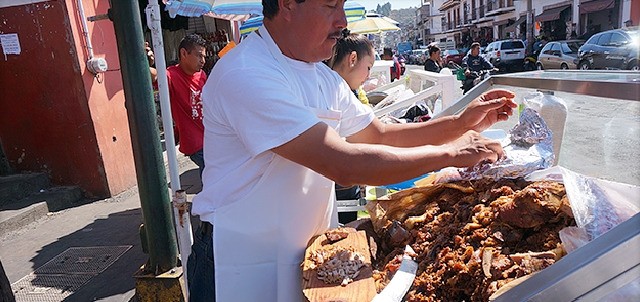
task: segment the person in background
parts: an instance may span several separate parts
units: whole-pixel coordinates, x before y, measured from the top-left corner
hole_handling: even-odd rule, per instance
[[[393,61],[393,65],[390,68],[391,83],[397,79],[400,79],[401,73],[401,66],[399,62],[395,56],[394,56],[391,48],[384,48],[383,51],[383,55],[381,58],[384,60],[389,60]]]
[[[441,51],[439,47],[435,45],[431,45],[428,49],[429,56],[430,57],[425,60],[424,69],[427,71],[436,72],[434,73],[439,73],[442,68],[442,66]]]
[[[180,144],[179,151],[188,156],[199,168],[201,178],[205,165],[203,154],[203,144],[204,132],[201,95],[203,86],[208,78],[202,68],[204,66],[206,54],[206,41],[197,34],[189,34],[182,39],[179,46],[179,64],[167,68],[167,73],[172,116],[176,127]]]
[[[466,78],[463,83],[463,88],[464,94],[473,87],[474,79],[478,77],[478,73],[484,70],[496,70],[493,65],[480,55],[480,45],[477,41],[471,44],[471,50],[468,55],[463,58],[462,65]]]
[[[369,104],[366,94],[362,88],[362,84],[369,78],[369,74],[375,60],[374,48],[371,42],[366,36],[357,34],[350,34],[346,31],[343,32],[344,37],[336,42],[332,58],[327,61],[327,65],[341,76],[345,80],[356,97],[364,104]]]
[[[264,24],[216,64],[203,90],[206,167],[203,174],[203,190],[193,200],[192,214],[199,216],[201,224],[194,234],[194,243],[188,261],[189,290],[191,301],[225,301],[298,302],[305,300],[301,287],[304,252],[310,238],[338,226],[334,182],[347,186],[358,184],[383,185],[407,180],[448,166],[469,167],[481,162],[495,162],[503,154],[500,142],[485,138],[479,133],[513,114],[515,94],[505,90],[492,90],[471,102],[462,113],[421,123],[387,125],[379,121],[370,107],[359,102],[344,79],[322,62],[332,56],[333,48],[347,24],[343,1],[263,0]]]
[[[357,34],[349,34],[346,29],[343,33],[343,38],[339,39],[334,47],[333,56],[328,60],[327,65],[341,76],[347,83],[349,87],[362,104],[369,104],[366,93],[361,87],[369,76],[370,71],[374,63],[375,59],[373,44],[366,36]],[[361,187],[357,185],[345,187],[337,184],[335,186],[337,200],[356,200],[361,198]],[[339,222],[345,224],[357,219],[357,212],[341,212],[337,214]]]

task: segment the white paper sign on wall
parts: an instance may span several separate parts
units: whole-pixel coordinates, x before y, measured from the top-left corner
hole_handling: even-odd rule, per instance
[[[4,56],[5,58],[5,62],[7,59],[7,55],[20,55],[21,51],[19,40],[17,33],[13,33],[11,34],[0,34],[0,46],[2,47]]]

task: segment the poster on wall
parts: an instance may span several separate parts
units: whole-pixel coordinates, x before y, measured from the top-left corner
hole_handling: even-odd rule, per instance
[[[2,47],[5,60],[6,61],[7,59],[7,55],[20,55],[21,51],[20,45],[17,33],[14,33],[10,34],[0,34],[0,46]]]

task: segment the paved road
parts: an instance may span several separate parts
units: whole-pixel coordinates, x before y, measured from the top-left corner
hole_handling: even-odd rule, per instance
[[[559,159],[559,165],[589,176],[636,185],[640,186],[640,101],[632,101],[586,96],[560,92],[555,95],[566,102],[568,112]],[[536,91],[535,90],[516,87],[502,87],[515,91],[519,103],[526,96]],[[517,122],[517,118],[513,118],[506,122],[496,124],[494,128],[508,130]],[[423,69],[418,65],[408,65],[406,69]]]

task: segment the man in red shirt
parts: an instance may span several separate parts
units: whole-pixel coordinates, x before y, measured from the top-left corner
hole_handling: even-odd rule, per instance
[[[184,37],[179,46],[179,64],[167,68],[167,72],[172,116],[176,126],[180,142],[179,151],[190,157],[191,160],[198,165],[201,177],[204,168],[203,147],[204,128],[203,123],[201,92],[207,78],[206,74],[201,70],[205,63],[206,51],[206,41],[197,34],[191,34]]]

